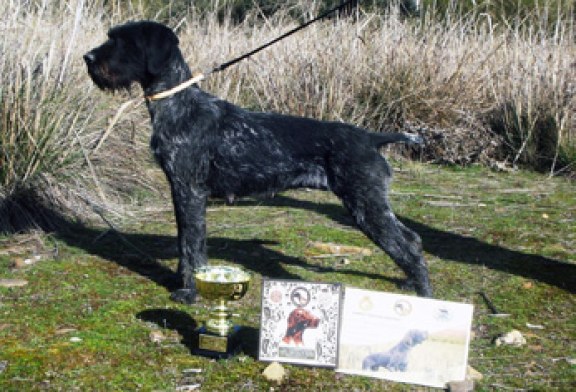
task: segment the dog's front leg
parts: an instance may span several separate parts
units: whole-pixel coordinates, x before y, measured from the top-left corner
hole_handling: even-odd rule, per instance
[[[205,210],[207,197],[205,192],[195,187],[189,186],[182,184],[173,184],[172,189],[174,208],[178,230],[178,242],[179,256],[178,273],[184,287],[173,292],[171,298],[176,301],[184,303],[194,303],[196,299],[196,294],[194,278],[194,273],[197,268],[207,264],[206,233]]]

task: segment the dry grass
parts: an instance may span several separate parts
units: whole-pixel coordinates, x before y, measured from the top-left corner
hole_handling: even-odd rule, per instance
[[[124,133],[116,134],[108,140],[108,150],[95,150],[106,126],[112,106],[108,97],[93,93],[92,86],[83,69],[82,54],[86,49],[97,44],[106,29],[92,9],[77,6],[83,2],[69,5],[26,6],[16,2],[4,3],[0,6],[2,35],[0,49],[3,55],[0,64],[1,91],[0,108],[0,231],[15,231],[37,226],[52,226],[52,216],[48,211],[55,208],[70,215],[86,218],[95,206],[117,211],[122,210],[120,200],[126,198],[126,188],[143,181],[135,177],[134,167],[141,167],[130,159],[140,147],[134,140],[141,137]],[[137,121],[140,129],[145,123],[141,114],[136,121],[129,113],[117,124],[124,127]],[[139,161],[148,155],[140,154]]]
[[[574,26],[568,17],[549,22],[548,16],[507,26],[485,14],[455,17],[450,23],[428,15],[408,22],[395,15],[360,13],[356,19],[330,20],[312,26],[205,82],[204,88],[222,97],[249,108],[352,122],[374,130],[405,127],[409,124],[426,125],[439,140],[433,140],[423,155],[426,159],[467,163],[482,159],[507,159],[511,164],[524,163],[553,172],[574,169],[575,151],[574,85],[576,45],[573,40]],[[86,218],[94,205],[126,213],[143,192],[158,192],[157,172],[150,169],[147,142],[150,130],[147,115],[140,99],[122,107],[128,99],[140,97],[136,87],[131,95],[111,97],[96,90],[86,74],[81,54],[102,41],[109,26],[141,16],[142,8],[113,6],[105,9],[102,1],[82,0],[74,2],[45,2],[32,5],[19,1],[2,2],[1,37],[0,156],[0,230],[14,230],[33,223],[38,198]],[[239,25],[214,13],[193,12],[169,23],[180,35],[182,50],[194,70],[204,70],[248,51],[296,26],[288,9],[264,20],[256,11]],[[304,15],[314,14],[316,5],[300,2]],[[451,151],[469,156],[462,160],[445,157]]]
[[[3,55],[0,69],[2,92],[0,99],[0,116],[2,127],[0,138],[1,155],[0,188],[1,229],[17,229],[30,223],[31,215],[35,215],[35,201],[46,195],[45,191],[55,185],[57,189],[51,189],[47,194],[54,195],[60,191],[57,178],[83,174],[78,169],[85,147],[89,143],[86,125],[94,114],[78,87],[85,84],[78,73],[73,71],[72,52],[80,25],[80,20],[73,14],[64,14],[60,17],[50,14],[48,9],[40,9],[37,14],[25,13],[16,1],[1,5],[3,31],[1,45]]]
[[[494,131],[503,136],[510,163],[526,163],[534,167],[548,166],[552,172],[560,168],[552,160],[561,156],[564,165],[573,162],[575,141],[574,120],[574,56],[576,48],[572,39],[574,26],[561,20],[550,26],[543,19],[540,25],[497,26],[487,15],[460,19],[448,24],[425,18],[418,22],[405,22],[394,16],[364,14],[357,20],[331,21],[311,26],[306,32],[287,39],[210,82],[207,88],[236,102],[256,108],[352,122],[377,130],[393,127],[404,127],[408,121],[442,129],[449,135],[452,128],[465,126],[474,134],[480,129],[488,139]],[[283,13],[258,27],[224,26],[205,20],[188,23],[181,31],[185,51],[193,67],[204,68],[243,53],[265,41],[265,37],[275,37],[294,24]]]

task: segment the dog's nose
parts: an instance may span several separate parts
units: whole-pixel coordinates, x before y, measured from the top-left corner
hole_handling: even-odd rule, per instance
[[[86,64],[90,64],[94,62],[95,62],[96,58],[94,54],[91,52],[87,52],[83,57]]]

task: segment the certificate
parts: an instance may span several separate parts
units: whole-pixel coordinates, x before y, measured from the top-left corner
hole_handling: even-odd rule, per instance
[[[261,325],[259,347],[259,359],[265,361],[275,361],[325,367],[336,367],[337,363],[339,326],[342,297],[342,284],[320,283],[314,283],[292,280],[274,280],[264,279],[262,286],[262,298]]]
[[[338,366],[336,370],[340,372],[435,387],[444,387],[448,382],[465,380],[469,342],[473,311],[472,305],[380,292],[350,288],[346,288],[342,314]]]

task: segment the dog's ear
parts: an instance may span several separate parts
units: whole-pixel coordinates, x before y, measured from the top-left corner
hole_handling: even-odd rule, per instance
[[[147,70],[150,74],[157,75],[164,68],[179,44],[179,40],[172,30],[161,24],[153,22],[148,22],[144,30],[144,36],[146,43],[145,49]]]

